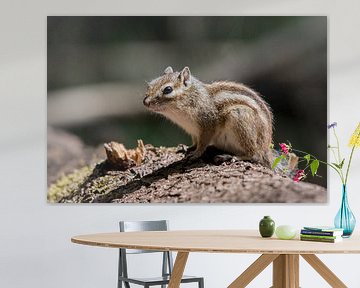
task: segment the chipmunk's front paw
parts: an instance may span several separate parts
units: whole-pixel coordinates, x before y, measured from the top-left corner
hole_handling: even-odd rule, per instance
[[[197,146],[194,144],[188,147],[187,148],[185,154],[187,156],[192,153],[196,151]]]
[[[216,155],[212,158],[212,162],[216,165],[220,165],[224,163],[225,162],[235,162],[237,159],[238,158],[233,155],[227,154],[219,154],[221,155]]]
[[[201,158],[201,157],[203,153],[202,151],[194,150],[196,151],[192,151],[187,154],[185,158],[188,161],[194,161],[200,158]]]
[[[176,152],[179,153],[185,154],[185,156],[189,155],[192,152],[196,150],[196,146],[195,144],[190,146],[187,146],[183,144],[180,144],[178,147],[178,148]]]

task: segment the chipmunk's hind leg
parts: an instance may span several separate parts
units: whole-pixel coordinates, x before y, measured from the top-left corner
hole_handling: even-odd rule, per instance
[[[259,162],[264,165],[268,166],[266,162],[262,156],[263,148],[259,146],[258,133],[261,128],[259,121],[256,117],[258,117],[250,107],[243,105],[238,105],[229,110],[226,116],[226,121],[224,127],[224,134],[222,138],[224,150],[236,155],[239,160]]]
[[[265,120],[251,108],[246,106],[238,106],[229,112],[229,118],[235,136],[240,149],[238,152],[234,151],[235,154],[241,157],[249,158],[253,161],[260,163],[267,167],[271,167],[270,158],[270,154],[271,134],[268,134],[268,128]]]

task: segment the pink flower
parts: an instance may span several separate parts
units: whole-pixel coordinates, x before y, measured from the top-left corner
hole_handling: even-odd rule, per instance
[[[303,179],[304,179],[306,175],[305,176],[305,171],[303,170],[297,170],[296,174],[293,179],[294,182],[299,182]]]
[[[284,154],[288,154],[289,152],[289,146],[284,143],[280,143],[279,145],[281,149],[281,150]]]

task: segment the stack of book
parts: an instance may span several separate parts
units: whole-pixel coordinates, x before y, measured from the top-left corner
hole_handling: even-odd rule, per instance
[[[303,227],[300,234],[300,239],[303,241],[309,241],[324,242],[335,243],[341,241],[342,241],[343,229],[339,228],[329,227]]]

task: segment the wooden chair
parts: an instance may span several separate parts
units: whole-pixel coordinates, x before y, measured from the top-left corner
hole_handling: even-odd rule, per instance
[[[167,251],[166,252],[145,250],[125,249],[119,249],[118,281],[118,288],[122,288],[122,284],[124,283],[125,288],[130,288],[130,283],[140,285],[145,288],[149,288],[151,286],[160,286],[164,288],[169,282],[173,266],[173,261],[171,252]],[[144,253],[163,253],[162,268],[162,274],[160,277],[144,278],[136,278],[128,276],[127,265],[127,254],[141,254]],[[160,220],[158,221],[120,221],[120,232],[149,231],[168,231],[168,220]],[[180,283],[198,283],[198,288],[204,288],[204,280],[202,277],[186,276],[184,275]]]

